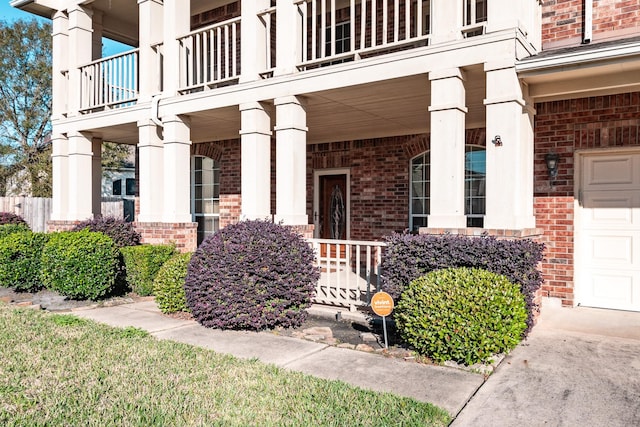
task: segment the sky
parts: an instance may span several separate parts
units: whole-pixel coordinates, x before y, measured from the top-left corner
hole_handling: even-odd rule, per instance
[[[32,14],[24,12],[10,6],[10,0],[0,0],[0,19],[9,22],[20,19],[28,19],[35,18],[42,21],[51,21]],[[132,49],[131,48],[116,42],[108,40],[103,40],[104,49],[103,56],[108,56],[128,50]]]

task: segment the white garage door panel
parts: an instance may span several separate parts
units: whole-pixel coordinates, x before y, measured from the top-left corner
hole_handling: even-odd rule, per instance
[[[580,207],[577,212],[576,251],[578,262],[576,269],[577,302],[583,305],[606,308],[640,311],[640,153],[629,154],[587,155],[581,157],[582,171]]]
[[[604,270],[592,269],[583,292],[583,298],[582,305],[616,309],[637,310],[638,304],[638,293],[640,290],[640,284],[638,279],[639,271],[620,273]]]
[[[614,235],[610,234],[600,235],[591,234],[586,236],[588,256],[592,261],[591,266],[627,267],[628,268],[634,265],[640,265],[638,252],[639,250],[640,234],[636,233],[635,236],[627,235]]]

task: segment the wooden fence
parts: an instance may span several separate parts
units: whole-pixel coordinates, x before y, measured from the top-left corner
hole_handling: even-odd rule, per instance
[[[29,225],[33,231],[42,232],[46,231],[47,221],[50,219],[52,207],[52,199],[48,198],[20,197],[0,197],[0,212],[11,212],[21,216]],[[109,198],[102,201],[102,212],[103,216],[112,216],[120,218],[124,218],[124,210],[123,206],[124,202],[122,199]]]

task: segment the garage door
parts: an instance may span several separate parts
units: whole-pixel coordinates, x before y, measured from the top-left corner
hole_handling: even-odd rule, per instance
[[[578,226],[576,237],[576,252],[578,263],[576,270],[577,288],[577,301],[582,305],[606,308],[640,311],[640,153],[626,154],[586,155],[581,157],[582,176]]]

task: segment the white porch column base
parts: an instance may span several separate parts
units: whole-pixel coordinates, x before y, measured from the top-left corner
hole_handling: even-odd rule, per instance
[[[68,195],[69,211],[66,219],[73,221],[81,221],[93,218],[93,181],[92,140],[81,133],[77,132],[70,132],[68,135]]]
[[[513,64],[485,64],[487,82],[486,117],[487,140],[486,151],[486,214],[483,228],[498,229],[522,229],[535,227],[535,219],[533,209],[533,195],[534,157],[533,141],[534,137],[533,126],[533,110],[527,107],[526,96],[523,92]],[[503,145],[498,146],[491,142],[499,134]]]
[[[164,158],[164,199],[163,222],[172,223],[192,222],[190,199],[190,130],[188,119],[176,116],[164,117],[164,142],[163,146]]]
[[[164,202],[163,145],[159,127],[151,120],[138,121],[139,136],[138,151],[139,189],[139,197],[140,211],[137,220],[139,222],[161,222],[163,217]]]
[[[269,115],[262,104],[255,102],[240,105],[241,117],[241,169],[242,219],[271,219],[271,130],[271,123]]]
[[[431,133],[430,170],[431,192],[430,211],[428,222],[429,228],[466,228],[464,183],[465,175],[464,163],[465,149],[465,121],[467,110],[465,103],[464,75],[460,69],[456,68],[429,73],[429,77],[431,81],[431,105],[429,109],[431,117]]]
[[[66,221],[69,208],[68,200],[69,190],[69,184],[68,139],[63,135],[55,132],[52,136],[52,207],[51,220],[58,221]]]
[[[306,212],[306,134],[308,129],[306,125],[306,113],[303,101],[300,97],[291,96],[275,99],[277,125],[275,126],[276,134],[276,210],[275,221],[288,225],[308,225],[308,219]]]

